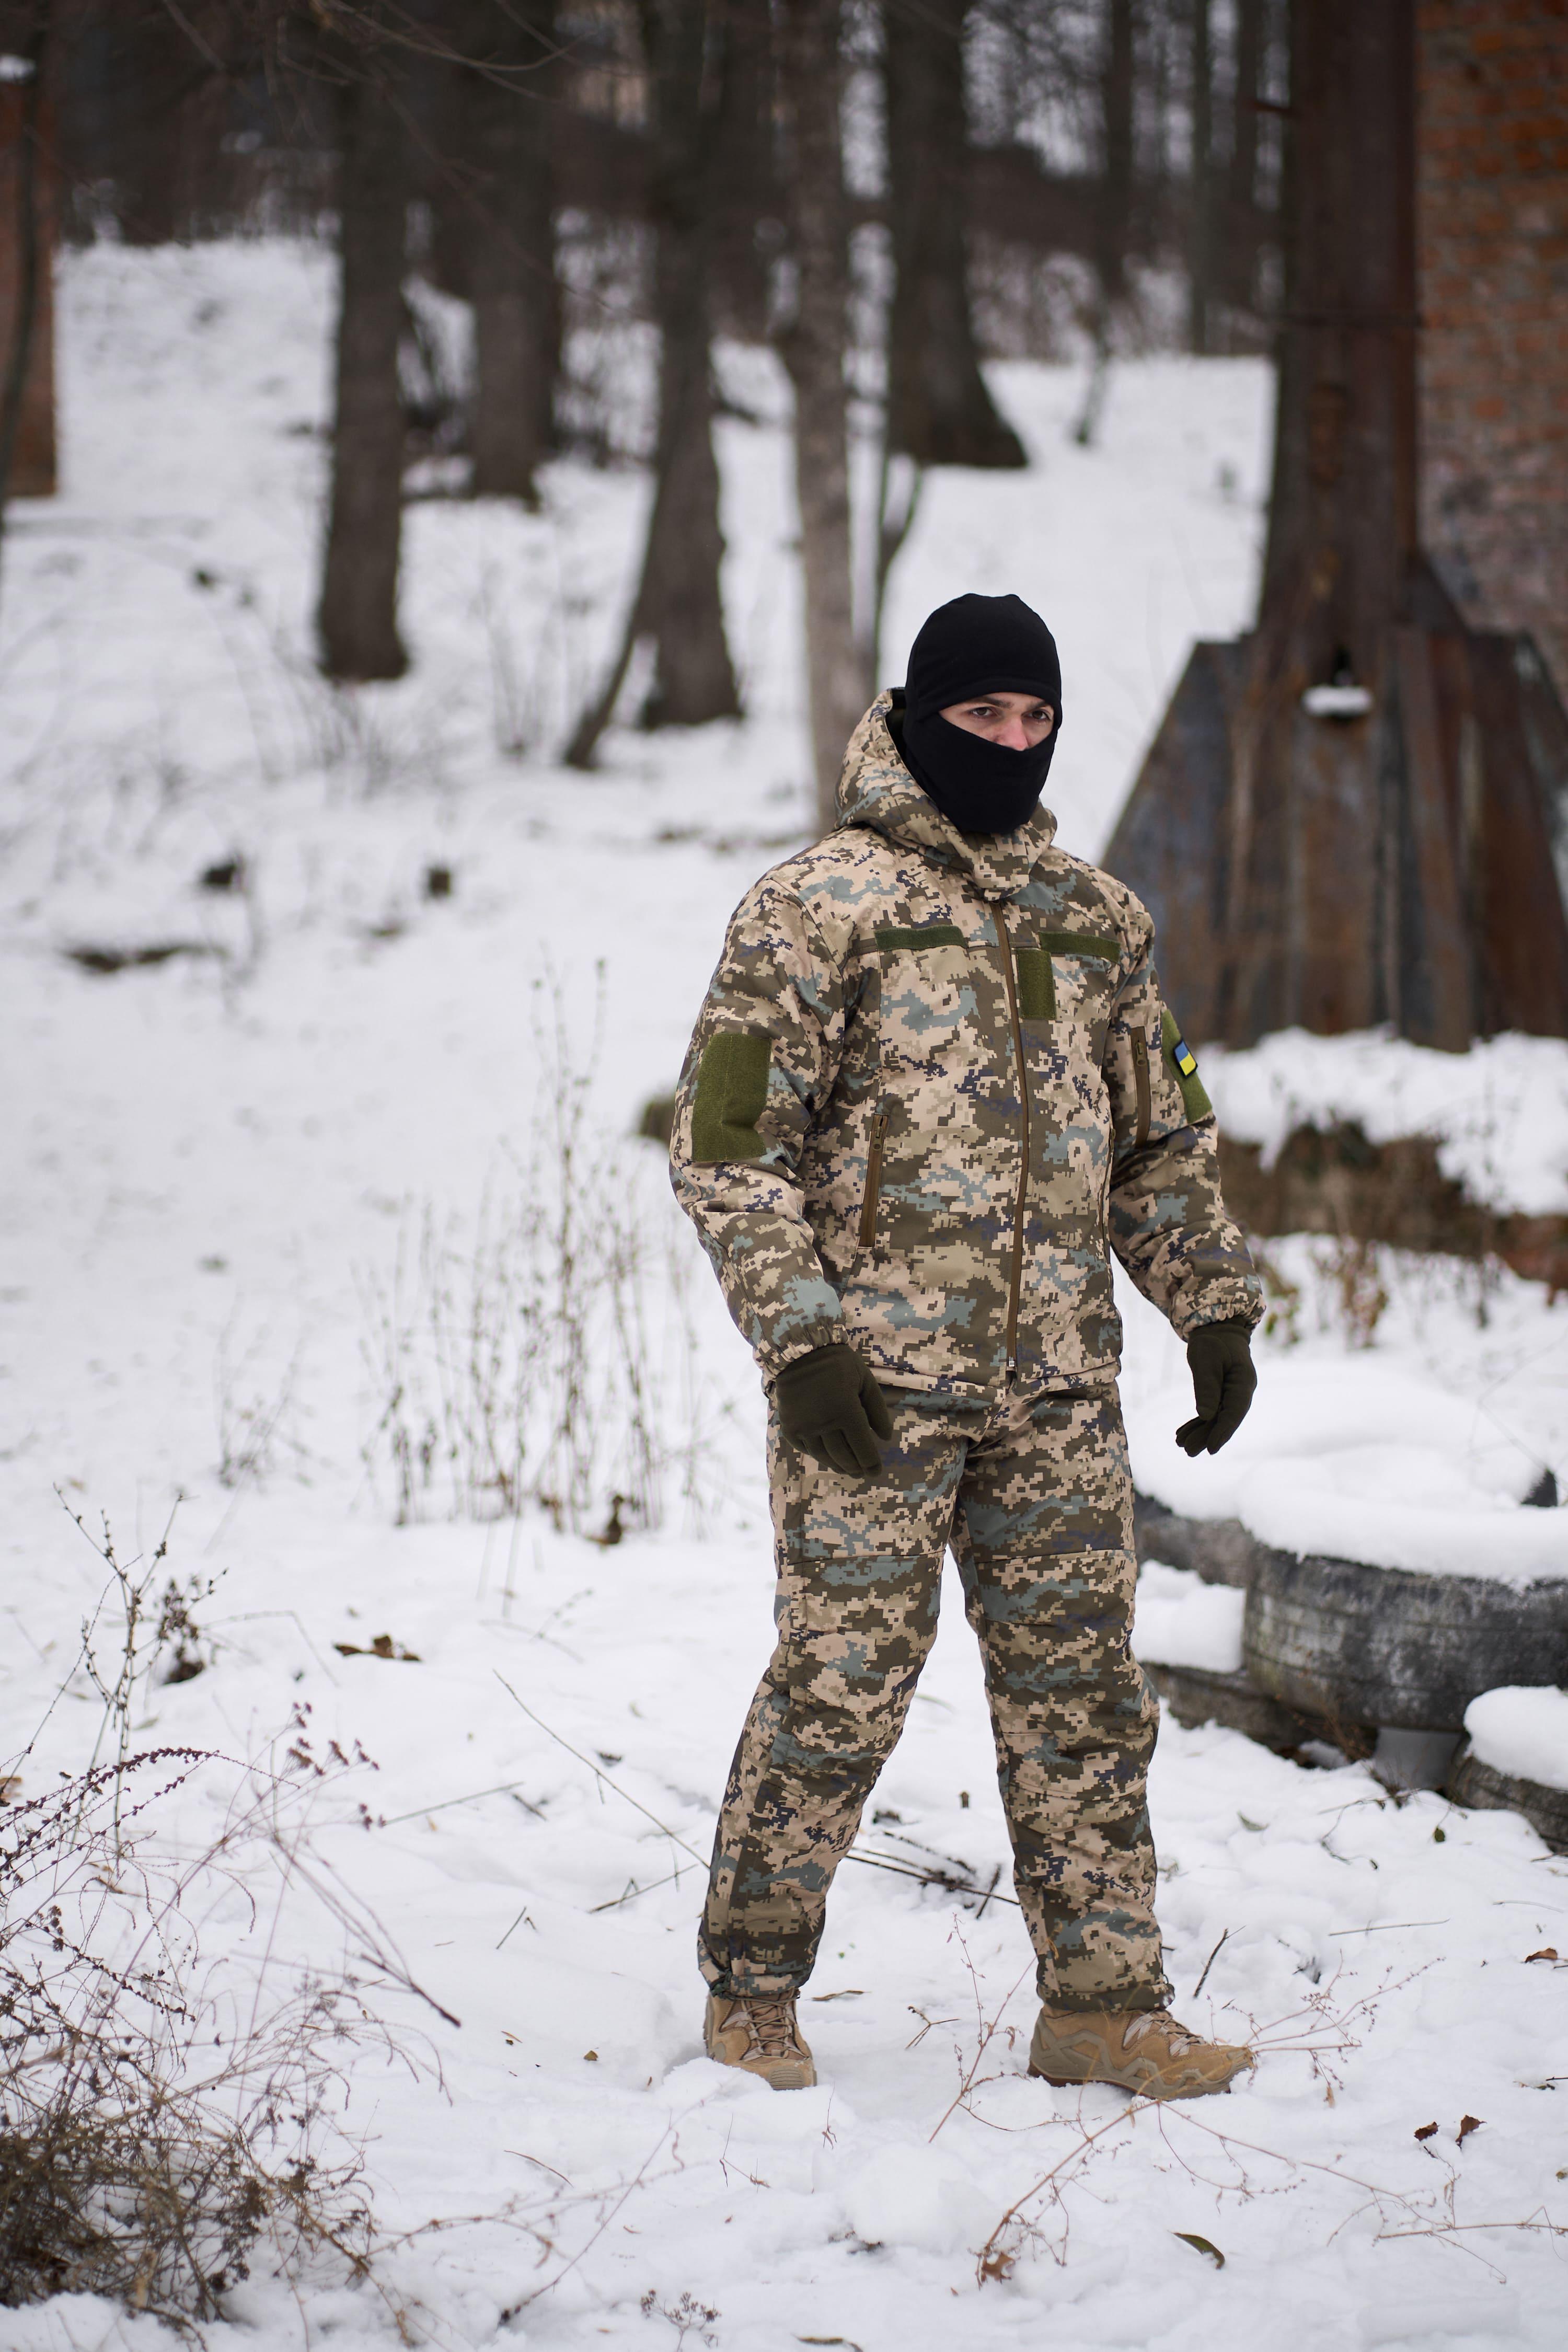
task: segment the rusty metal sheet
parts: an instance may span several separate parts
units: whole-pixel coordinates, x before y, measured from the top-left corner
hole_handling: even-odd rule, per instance
[[[1473,688],[1471,756],[1477,801],[1477,935],[1481,973],[1481,1024],[1487,1031],[1516,1029],[1537,1034],[1568,1035],[1568,925],[1552,859],[1550,818],[1551,767],[1542,774],[1536,752],[1551,757],[1546,729],[1528,726],[1520,640],[1510,635],[1476,635],[1467,641]]]
[[[1407,886],[1401,893],[1401,1006],[1403,1032],[1419,1043],[1461,1052],[1476,1032],[1473,946],[1454,816],[1458,787],[1449,779],[1434,656],[1435,636],[1424,629],[1397,629],[1394,634],[1401,728],[1405,748],[1403,866]]]

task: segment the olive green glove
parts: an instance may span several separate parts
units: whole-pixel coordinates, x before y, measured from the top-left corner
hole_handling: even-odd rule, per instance
[[[889,1440],[894,1433],[891,1416],[878,1383],[856,1350],[847,1344],[834,1342],[787,1363],[778,1376],[773,1392],[782,1433],[792,1444],[847,1475],[872,1475],[883,1465],[877,1440]]]
[[[1250,1356],[1250,1325],[1239,1319],[1203,1325],[1193,1332],[1186,1345],[1194,1383],[1197,1416],[1177,1429],[1176,1443],[1191,1456],[1215,1453],[1234,1435],[1249,1409],[1257,1385],[1257,1373]]]

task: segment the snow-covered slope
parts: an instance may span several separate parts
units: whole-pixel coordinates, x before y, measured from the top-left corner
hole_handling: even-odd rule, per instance
[[[416,2334],[445,2346],[846,2343],[994,2348],[1038,2338],[1227,2352],[1279,2336],[1283,2295],[1313,2337],[1371,2346],[1554,2347],[1560,2335],[1560,1978],[1529,1954],[1562,1943],[1568,1879],[1519,1820],[1391,1799],[1363,1770],[1305,1772],[1222,1732],[1163,1728],[1152,1788],[1172,1975],[1192,2021],[1259,2037],[1258,2073],[1227,2101],[1162,2117],[1026,2080],[1027,1950],[1011,1908],[980,1675],[955,1598],[861,1843],[875,1864],[940,1865],[988,1900],[847,1864],[805,2014],[825,2087],[777,2099],[702,2060],[692,1946],[697,1867],[772,1624],[756,1381],[634,1120],[672,1076],[730,906],[805,824],[787,453],[777,426],[723,426],[729,605],[752,718],[689,740],[616,735],[596,778],[551,768],[546,751],[613,635],[645,490],[637,477],[554,467],[542,515],[429,502],[409,512],[405,604],[415,669],[398,687],[334,695],[310,671],[307,627],[320,519],[330,268],[313,250],[264,245],[72,258],[62,287],[65,493],[15,513],[0,602],[6,1073],[0,1475],[5,1717],[20,1748],[69,1665],[103,1570],[57,1500],[150,1549],[179,1489],[168,1568],[218,1585],[199,1613],[215,1663],[148,1697],[141,1735],[258,1755],[309,1705],[313,1738],[375,1759],[320,1810],[313,1842],[451,2021],[413,1998],[389,2012],[423,2069],[362,2065],[353,2093],[384,2228],[494,2216],[384,2250],[375,2288],[290,2293],[258,2273],[208,2336],[216,2352]],[[385,1299],[416,1274],[425,1213],[447,1241],[437,1280],[463,1297],[482,1196],[513,1203],[549,1120],[556,1006],[579,1072],[598,1030],[595,1160],[623,1155],[654,1270],[674,1251],[699,1400],[693,1499],[670,1465],[665,1527],[601,1549],[542,1515],[448,1522],[433,1486],[397,1528],[386,1446]],[[889,646],[957,589],[1018,587],[1058,628],[1069,685],[1058,795],[1069,846],[1095,850],[1189,637],[1245,617],[1263,475],[1266,378],[1251,363],[1155,362],[1119,373],[1099,451],[1062,437],[1079,388],[1068,371],[1002,368],[996,383],[1037,461],[1026,478],[937,479],[895,580]],[[1139,1478],[1185,1510],[1310,1515],[1356,1499],[1363,1529],[1472,1511],[1500,1531],[1542,1460],[1565,1461],[1567,1305],[1394,1263],[1371,1349],[1348,1356],[1331,1251],[1292,1243],[1278,1258],[1299,1299],[1269,1341],[1255,1421],[1219,1461],[1189,1465],[1170,1438],[1186,1406],[1180,1346],[1130,1302],[1128,1412]],[[15,2352],[163,2341],[155,2326],[71,2300],[5,2317]],[[20,1769],[27,1790],[85,1760],[101,1710],[77,1679]],[[287,1965],[338,1958],[330,1925],[297,1893],[283,1914]],[[61,950],[165,944],[211,950],[106,977]],[[248,891],[202,892],[200,870],[239,854]],[[449,900],[421,893],[432,864],[456,877]],[[362,1654],[383,1632],[417,1661]]]

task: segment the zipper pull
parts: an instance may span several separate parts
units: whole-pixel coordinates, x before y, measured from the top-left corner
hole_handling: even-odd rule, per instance
[[[859,1247],[868,1248],[873,1244],[880,1186],[881,1163],[884,1139],[889,1122],[889,1114],[886,1110],[877,1113],[871,1126],[867,1167],[867,1177],[858,1234]]]
[[[1136,1118],[1134,1147],[1141,1148],[1148,1142],[1152,1120],[1152,1081],[1148,1039],[1141,1029],[1133,1028],[1131,1038],[1135,1086]]]

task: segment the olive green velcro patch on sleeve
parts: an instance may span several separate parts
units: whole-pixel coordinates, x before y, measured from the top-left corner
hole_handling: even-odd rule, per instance
[[[1162,1040],[1163,1056],[1168,1070],[1178,1085],[1188,1120],[1192,1122],[1213,1116],[1213,1105],[1198,1075],[1196,1059],[1184,1039],[1173,1015],[1166,1008],[1162,1013]]]
[[[928,948],[941,946],[964,946],[964,934],[954,925],[939,924],[918,928],[879,928],[875,934],[876,946],[880,950]]]
[[[1115,962],[1121,954],[1121,942],[1110,936],[1077,931],[1046,931],[1039,934],[1042,950],[1050,954],[1076,954],[1098,960]]]
[[[690,1158],[694,1164],[760,1160],[765,1148],[756,1127],[766,1102],[773,1042],[766,1031],[723,1031],[710,1037],[701,1052],[692,1117]]]
[[[1026,1020],[1054,1020],[1056,1015],[1054,977],[1050,955],[1043,949],[1019,949],[1015,951],[1017,974],[1018,1010],[1020,1018]]]

